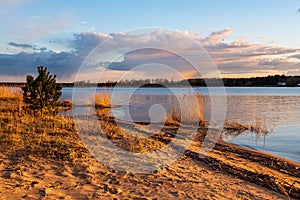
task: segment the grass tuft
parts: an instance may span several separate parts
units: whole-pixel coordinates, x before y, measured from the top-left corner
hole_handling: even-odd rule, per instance
[[[272,132],[273,132],[273,128],[269,128],[267,127],[265,117],[264,118],[263,123],[261,123],[261,121],[259,117],[256,117],[256,121],[250,124],[246,124],[244,125],[235,121],[226,121],[224,125],[224,132],[225,136],[236,137],[244,133],[254,133],[256,137],[256,142],[262,135],[264,138],[264,146],[265,144],[266,136]]]
[[[179,106],[173,106],[169,113],[168,113],[164,123],[167,125],[171,125],[180,126],[181,123],[192,123],[196,121],[196,122],[200,122],[200,124],[204,123],[203,112],[203,97],[200,93],[195,95],[184,95],[178,100],[181,101],[182,108],[181,109],[179,104]],[[194,109],[197,108],[199,109]],[[184,113],[183,115],[181,114]]]
[[[111,102],[111,93],[108,93],[107,91],[103,91],[105,92],[95,94],[95,107],[98,108],[110,108],[112,107]]]

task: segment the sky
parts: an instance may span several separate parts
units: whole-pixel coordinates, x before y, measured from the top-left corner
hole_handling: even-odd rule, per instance
[[[250,0],[246,1],[228,0],[224,1],[210,0],[145,0],[141,1],[137,0],[105,0],[99,1],[95,0],[83,1],[59,0],[0,0],[0,81],[24,81],[26,74],[35,74],[37,65],[46,65],[51,72],[56,73],[59,81],[72,82],[79,79],[97,81],[101,74],[101,80],[118,80],[125,77],[143,78],[151,76],[160,76],[170,78],[192,78],[219,74],[222,77],[242,77],[263,76],[276,74],[295,75],[300,75],[300,42],[298,38],[300,34],[300,0]],[[180,57],[186,58],[203,72],[198,73],[184,61]],[[96,46],[98,54],[90,58],[91,52]],[[170,67],[178,73],[173,77],[169,75]],[[156,47],[161,50],[147,50],[148,47]],[[148,67],[138,67],[136,66],[148,65]],[[201,56],[206,52],[208,56]],[[81,65],[85,64],[84,70]]]

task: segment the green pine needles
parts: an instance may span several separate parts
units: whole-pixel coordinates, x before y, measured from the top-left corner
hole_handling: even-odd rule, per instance
[[[62,93],[62,88],[61,84],[56,84],[56,75],[51,75],[50,72],[47,72],[47,68],[39,65],[38,70],[38,75],[35,79],[32,75],[27,75],[26,85],[22,88],[23,92],[23,100],[27,108],[31,110],[35,113],[40,113],[41,115],[46,112],[56,114],[58,110],[59,103],[59,99]]]

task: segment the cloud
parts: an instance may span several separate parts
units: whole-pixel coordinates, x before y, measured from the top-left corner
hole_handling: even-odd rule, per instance
[[[80,55],[86,55],[94,48],[102,42],[107,39],[111,37],[109,34],[85,32],[83,33],[74,34],[74,40],[71,42],[70,47],[74,49]]]
[[[200,34],[188,32],[184,33],[179,31],[170,32],[156,31],[149,34],[133,35],[127,35],[123,33],[104,34],[94,33],[88,33],[80,34],[80,37],[76,37],[75,43],[76,49],[85,55],[94,47],[107,39],[111,41],[102,47],[106,50],[117,47],[121,48],[126,47],[136,48],[158,43],[167,49],[174,45],[178,45],[178,49],[182,50],[184,56],[193,55],[193,45],[190,40],[204,47],[208,52],[223,74],[235,74],[244,73],[255,74],[259,73],[264,74],[269,72],[276,73],[280,73],[293,70],[300,64],[289,59],[288,55],[296,53],[300,51],[298,48],[288,48],[288,47],[251,43],[244,39],[240,39],[230,42],[223,41],[223,38],[229,37],[233,30],[229,28],[223,30],[214,32],[204,39],[199,37]],[[176,56],[164,51],[154,51],[149,49],[131,52],[125,55],[125,60],[118,62],[114,62],[107,68],[116,71],[127,71],[138,65],[153,62],[171,66],[182,73],[192,70],[187,63],[185,63]],[[277,57],[287,57],[287,60],[281,60]],[[180,41],[173,44],[171,41]]]
[[[29,73],[36,73],[36,66],[43,65],[48,66],[49,70],[58,76],[59,80],[68,81],[72,81],[76,73],[82,62],[97,45],[101,45],[101,56],[94,58],[97,60],[90,60],[95,65],[91,65],[79,76],[88,80],[92,78],[96,71],[108,65],[105,77],[108,80],[112,80],[125,74],[136,67],[143,65],[147,66],[150,74],[159,77],[169,76],[167,71],[160,71],[152,65],[154,70],[151,71],[149,63],[156,63],[156,66],[170,66],[181,74],[198,77],[190,63],[184,59],[192,60],[205,70],[211,66],[204,51],[200,52],[197,49],[198,45],[203,46],[215,62],[222,74],[226,76],[237,75],[254,75],[271,73],[276,74],[300,73],[298,69],[300,62],[300,49],[288,47],[252,43],[244,39],[239,39],[229,42],[222,39],[230,36],[234,29],[225,29],[223,30],[214,32],[205,38],[200,37],[200,33],[194,33],[186,31],[175,31],[167,32],[160,30],[149,33],[136,34],[114,33],[107,34],[103,33],[86,32],[74,34],[72,39],[66,44],[68,50],[57,52],[43,48],[39,48],[34,45],[23,43],[9,42],[10,46],[27,49],[28,48],[36,49],[41,51],[32,53],[0,54],[0,76],[21,77]],[[134,70],[134,75],[138,75],[142,78],[147,78],[149,74],[143,73],[142,68]],[[151,46],[161,46],[161,49],[145,48]],[[175,52],[169,51],[169,49],[178,50]]]
[[[300,59],[300,54],[296,54],[294,55],[288,57],[291,58]]]
[[[138,66],[145,65],[151,63],[154,65],[155,63],[161,65],[170,66],[177,71],[181,73],[194,70],[193,66],[187,61],[181,57],[181,56],[169,51],[161,49],[155,49],[148,48],[144,49],[140,49],[126,53],[124,57],[124,60],[120,62],[115,62],[111,63],[108,67],[108,69],[112,70],[127,71],[132,69]],[[150,69],[147,70],[150,71]]]
[[[31,44],[19,43],[13,42],[9,42],[8,45],[14,47],[26,49],[30,49],[34,50],[43,51],[47,50],[47,47],[38,47],[35,45]]]
[[[234,29],[228,28],[220,31],[219,31],[211,33],[208,37],[203,40],[202,39],[202,44],[207,45],[215,45],[223,41],[225,37],[232,33]]]
[[[258,38],[261,40],[266,40],[268,37],[264,35],[263,35]]]
[[[10,42],[7,44],[14,47],[27,48],[33,48],[33,45],[29,44],[19,44],[14,42]]]
[[[47,50],[47,47],[43,47],[37,48],[38,47],[33,47],[33,50],[38,50],[43,51]]]
[[[74,75],[79,66],[81,61],[74,54],[67,52],[62,52],[58,53],[51,51],[45,51],[47,52],[29,53],[24,53],[22,52],[17,54],[9,55],[4,54],[0,54],[0,71],[1,71],[0,75],[4,75],[9,76],[12,78],[16,76],[17,77],[25,76],[28,74],[36,74],[36,67],[42,65],[47,66],[51,72],[58,75],[58,80],[66,80]]]
[[[101,43],[101,49],[105,51],[116,48],[127,48],[136,49],[141,48],[147,46],[160,46],[166,48],[173,49],[175,48],[185,50],[190,49],[194,45],[190,37],[195,37],[195,34],[189,34],[189,37],[185,36],[188,32],[181,33],[180,31],[166,32],[160,30],[149,33],[145,34],[128,34],[117,32],[112,33],[108,34],[98,33],[85,32],[85,33],[74,34],[74,40],[71,44],[70,47],[74,48],[78,53],[85,55],[91,51],[94,48]],[[171,41],[177,41],[175,43]],[[104,43],[102,42],[107,41]]]

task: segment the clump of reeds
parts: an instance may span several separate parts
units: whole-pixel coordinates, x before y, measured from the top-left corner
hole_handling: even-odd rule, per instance
[[[106,91],[103,92],[95,94],[95,107],[98,108],[110,108],[112,107],[111,102],[111,97],[112,95]]]
[[[224,133],[234,135],[238,135],[248,130],[251,130],[251,126],[249,125],[242,125],[242,124],[235,121],[226,121],[224,125],[224,129],[226,132]]]
[[[181,113],[180,109],[176,107],[172,107],[169,113],[168,112],[165,120],[165,124],[168,125],[180,126],[181,118]]]
[[[259,138],[262,134],[264,137],[270,133],[272,129],[267,127],[265,117],[264,118],[263,123],[261,123],[261,121],[259,117],[256,117],[255,122],[254,122],[250,124],[246,124],[244,125],[235,121],[226,121],[224,125],[224,130],[226,135],[235,136],[237,136],[245,132],[251,132],[256,134],[257,138]]]
[[[11,99],[20,100],[22,99],[22,90],[21,92],[20,88],[12,87],[6,87],[2,86],[1,88],[0,86],[0,99],[4,100],[8,99],[7,100]]]
[[[200,94],[196,94],[194,95],[184,95],[178,100],[182,103],[177,106],[173,106],[170,111],[167,115],[165,122],[166,125],[173,125],[178,126],[182,123],[191,123],[195,122],[196,119],[200,124],[204,123],[203,112],[203,96]],[[183,108],[180,107],[181,104]],[[194,109],[197,108],[199,109]]]
[[[109,117],[110,115],[110,108],[114,107],[111,104],[111,98],[112,94],[106,91],[104,91],[100,93],[96,93],[94,97],[90,97],[88,104],[91,106],[95,106],[96,111],[96,115],[103,117]]]

